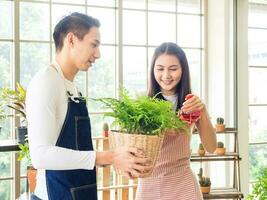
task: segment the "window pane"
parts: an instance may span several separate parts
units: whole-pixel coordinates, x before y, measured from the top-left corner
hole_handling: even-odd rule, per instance
[[[258,176],[261,169],[267,166],[267,144],[263,144],[265,145],[253,145],[249,146],[249,150],[250,168],[249,166],[250,174],[250,180],[253,180]]]
[[[20,73],[20,80],[21,84],[25,87],[29,84],[30,81],[33,77],[41,68],[49,66],[50,62],[49,44],[45,44],[27,43],[21,43],[20,49],[21,51],[20,65],[21,69]]]
[[[10,87],[11,85],[11,73],[12,73],[11,69],[12,57],[13,57],[12,52],[13,52],[12,43],[10,42],[0,42],[0,72],[1,70],[0,77],[0,83],[1,87]]]
[[[176,42],[176,38],[175,36],[176,32],[175,17],[176,15],[174,14],[160,13],[149,12],[148,15],[148,44],[151,45],[159,45],[164,42]]]
[[[154,47],[150,47],[149,49],[148,47],[148,68],[150,71],[150,67],[151,65],[152,59],[155,49]]]
[[[87,0],[87,5],[93,5],[102,6],[115,7],[115,1],[117,0],[100,0],[102,1],[96,0]]]
[[[262,86],[266,86],[267,84],[267,67],[265,68],[249,68],[249,103],[252,104],[258,104],[260,103],[265,104],[263,103],[267,104],[267,93],[262,91]]]
[[[27,3],[21,2],[20,19],[20,30],[21,36],[20,34],[20,39],[25,40],[49,40],[49,5],[47,4]]]
[[[178,9],[177,7],[178,12],[185,13],[200,13],[200,6],[201,0],[178,0],[178,5],[177,3]]]
[[[3,39],[11,39],[12,37],[12,13],[12,2],[8,1],[0,1],[0,34],[0,38]]]
[[[175,8],[176,4],[176,0],[164,0],[166,1],[158,0],[148,0],[148,10],[155,10],[164,11],[175,12],[176,10]]]
[[[146,44],[146,23],[145,12],[139,11],[124,11],[123,14],[123,43],[126,44],[131,44],[142,45]]]
[[[266,47],[267,43],[267,39],[266,34],[267,36],[267,30],[263,30],[249,29],[248,32],[248,41],[249,57],[249,61],[248,59],[249,65],[263,66],[267,66],[267,49]]]
[[[7,177],[11,176],[11,162],[12,154],[9,152],[0,152],[0,173],[1,171],[0,176],[0,178]],[[1,195],[1,191],[0,193]]]
[[[187,47],[200,47],[200,35],[201,37],[200,30],[200,23],[201,17],[197,16],[189,15],[178,15],[177,18],[177,29],[178,43],[180,46]]]
[[[191,81],[192,92],[197,95],[200,95],[201,87],[201,50],[196,50],[184,49],[187,58],[190,71]]]
[[[249,108],[249,138],[250,142],[260,142],[267,141],[267,127],[266,118],[267,106],[252,106],[250,107]]]
[[[88,94],[89,98],[114,97],[115,97],[115,76],[116,78],[115,69],[115,54],[116,48],[111,46],[101,46],[101,57],[98,61],[97,59],[93,67],[89,69],[88,74]],[[98,102],[90,100],[89,100],[88,104],[88,108],[89,112],[103,111],[103,105]]]
[[[69,3],[72,4],[85,4],[85,0],[52,0],[52,2]]]
[[[79,6],[60,5],[52,5],[52,30],[54,30],[55,25],[66,15],[71,14],[69,13],[76,12],[85,13],[85,7]]]
[[[88,7],[88,15],[90,15],[93,17],[97,18],[100,22],[101,26],[100,27],[101,43],[108,43],[115,44],[115,9],[96,8]]]
[[[123,50],[123,86],[131,93],[136,94],[134,93],[145,92],[147,89],[147,74],[146,53],[146,49],[142,47],[124,47]]]
[[[3,140],[6,139],[11,139],[11,123],[10,118],[6,118],[6,119],[0,121],[0,140],[3,139]],[[7,114],[11,113],[11,109],[10,109],[6,107],[5,109],[5,113]]]
[[[249,4],[249,8],[248,25],[250,27],[254,27],[267,28],[267,20],[262,20],[267,18],[267,4]]]
[[[123,2],[123,7],[125,8],[140,9],[145,9],[146,7],[146,0],[125,0],[121,1]]]
[[[27,178],[21,178],[20,181],[20,193],[25,195],[25,192],[27,192]]]
[[[11,198],[11,183],[13,183],[9,180],[0,180],[0,199],[3,200],[10,200]]]

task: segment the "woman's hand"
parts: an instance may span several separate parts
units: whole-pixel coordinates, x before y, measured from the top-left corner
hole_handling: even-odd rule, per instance
[[[185,98],[185,102],[184,102],[180,112],[179,111],[179,115],[181,119],[181,120],[187,122],[189,125],[193,123],[198,121],[200,118],[201,112],[203,109],[205,105],[202,102],[199,97],[192,94],[187,94]]]
[[[189,114],[192,113],[197,112],[201,112],[203,109],[205,105],[204,104],[198,96],[192,94],[188,94],[187,96],[186,94],[185,102],[183,104],[182,109],[181,107],[182,112]]]

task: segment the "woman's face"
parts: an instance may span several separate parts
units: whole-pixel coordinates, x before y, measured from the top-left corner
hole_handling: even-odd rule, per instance
[[[161,91],[164,95],[171,95],[175,94],[177,84],[179,83],[182,75],[182,68],[179,60],[174,55],[162,54],[156,60],[154,68],[154,75],[157,82],[160,85]]]

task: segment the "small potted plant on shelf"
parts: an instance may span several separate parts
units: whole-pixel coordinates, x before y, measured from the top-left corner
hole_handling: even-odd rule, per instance
[[[211,182],[209,177],[204,177],[203,174],[203,170],[201,167],[198,175],[199,177],[199,182],[201,190],[201,191],[203,194],[207,194],[210,193]]]
[[[23,144],[19,144],[19,145],[20,150],[18,160],[20,161],[25,160],[27,163],[27,176],[29,187],[30,194],[31,193],[33,193],[35,189],[36,185],[36,179],[37,171],[32,165],[30,156],[29,151],[29,145],[27,141]]]
[[[253,185],[252,193],[249,195],[248,196],[247,200],[266,200],[267,198],[267,167],[260,170],[260,174],[257,176],[256,181]]]
[[[105,115],[115,119],[112,125],[116,125],[117,130],[111,130],[109,133],[109,138],[110,148],[114,149],[122,146],[135,147],[143,149],[145,156],[151,159],[153,165],[155,165],[162,143],[165,133],[170,131],[179,133],[182,129],[186,133],[188,133],[186,126],[172,109],[172,105],[170,102],[146,96],[139,96],[135,99],[131,98],[126,90],[121,90],[120,93],[121,98],[119,100],[114,98],[107,98],[95,99],[101,102],[112,111]],[[143,176],[148,177],[151,173],[153,169],[152,169]],[[118,174],[122,174],[121,170],[115,169]]]
[[[217,144],[215,152],[217,155],[225,155],[226,149],[224,146],[224,143],[222,142],[217,142]]]
[[[0,88],[0,96],[1,100],[5,103],[6,106],[14,110],[19,114],[20,120],[20,126],[16,128],[16,131],[18,143],[24,143],[26,140],[27,131],[27,127],[25,105],[26,90],[23,87],[23,86],[18,83],[15,90],[9,88],[3,87],[5,88]]]
[[[225,129],[224,118],[220,117],[218,117],[216,121],[217,121],[216,128],[216,132],[224,132]]]
[[[205,155],[205,151],[204,147],[202,143],[200,143],[199,145],[198,152],[199,157],[200,156],[204,156]]]
[[[107,123],[104,123],[103,126],[102,136],[104,137],[108,137],[109,129],[109,127]]]

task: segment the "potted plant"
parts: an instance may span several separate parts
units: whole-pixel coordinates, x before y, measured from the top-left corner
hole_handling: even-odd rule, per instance
[[[201,167],[198,175],[199,177],[199,182],[201,190],[201,191],[203,194],[207,194],[210,193],[211,182],[209,177],[204,177],[203,174],[203,170]]]
[[[220,117],[218,117],[216,121],[217,121],[216,128],[216,132],[224,132],[225,129],[224,118]]]
[[[104,137],[108,137],[109,129],[109,127],[107,123],[104,123],[103,126],[102,136]]]
[[[205,151],[204,147],[202,143],[199,144],[198,152],[199,156],[204,156],[205,155]]]
[[[215,152],[217,155],[225,155],[226,149],[224,146],[224,143],[222,142],[217,142],[217,144]]]
[[[19,114],[20,120],[20,126],[16,128],[17,139],[19,143],[23,143],[25,142],[27,133],[26,118],[25,103],[26,91],[18,82],[15,90],[13,90],[9,88],[0,88],[0,97],[6,105],[8,107],[14,110]]]
[[[250,200],[266,200],[267,198],[267,168],[264,168],[260,170],[260,173],[256,180],[256,181],[253,185],[253,189],[251,194],[249,195],[247,199]]]
[[[181,129],[187,132],[186,126],[172,109],[172,105],[170,102],[145,96],[139,96],[135,99],[130,98],[126,90],[121,90],[120,94],[121,98],[119,100],[114,98],[108,98],[96,99],[102,103],[112,111],[106,114],[106,115],[114,118],[113,126],[116,125],[119,129],[110,131],[109,136],[110,148],[114,149],[121,146],[135,147],[143,149],[145,156],[151,159],[153,165],[155,165],[160,150],[164,135],[168,130],[179,132]],[[153,169],[152,169],[143,176],[146,177],[150,175]],[[115,169],[120,174],[122,174],[121,170]]]
[[[27,169],[27,176],[29,188],[30,193],[33,193],[35,189],[36,185],[36,179],[37,171],[32,165],[29,152],[29,146],[28,142],[23,143],[25,144],[19,144],[19,146],[20,150],[18,159],[19,161],[26,160],[27,164],[28,164]]]

